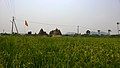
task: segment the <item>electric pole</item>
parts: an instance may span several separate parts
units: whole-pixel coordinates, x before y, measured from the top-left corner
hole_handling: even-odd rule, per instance
[[[12,31],[11,29],[12,34],[14,34],[13,30],[14,26],[14,24],[17,32],[18,33],[17,25],[16,25],[15,21],[15,17],[13,15],[12,19],[13,18],[11,22],[12,22]]]
[[[120,24],[118,21],[117,23],[117,28],[118,34],[119,36],[119,30],[120,32],[119,28],[119,24]]]
[[[14,20],[14,16],[11,22],[12,22],[12,31],[11,29],[12,35],[14,33],[13,30],[13,26],[14,22],[13,24]]]
[[[77,34],[79,34],[79,26],[77,26]]]
[[[3,34],[5,32],[4,28],[3,30]]]

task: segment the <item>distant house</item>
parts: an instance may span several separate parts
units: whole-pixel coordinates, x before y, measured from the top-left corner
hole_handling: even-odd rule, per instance
[[[73,35],[77,33],[74,32],[67,32],[66,35]]]
[[[39,35],[49,35],[42,29],[41,28],[38,34]]]
[[[52,36],[61,36],[62,35],[61,31],[56,28],[55,30],[50,31],[49,35]]]
[[[91,31],[91,35],[99,35],[98,32]],[[101,30],[100,35],[108,35],[108,33],[106,32],[102,32]]]

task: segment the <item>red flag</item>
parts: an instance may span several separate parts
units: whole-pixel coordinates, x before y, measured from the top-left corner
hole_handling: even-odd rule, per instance
[[[28,24],[26,20],[25,21],[25,25],[28,26]]]

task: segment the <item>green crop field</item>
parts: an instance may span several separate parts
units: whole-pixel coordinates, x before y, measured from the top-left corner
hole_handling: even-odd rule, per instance
[[[31,36],[0,36],[0,68],[120,68],[120,38],[99,37],[49,37]]]

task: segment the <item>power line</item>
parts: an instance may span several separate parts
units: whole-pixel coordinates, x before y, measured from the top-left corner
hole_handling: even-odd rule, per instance
[[[3,0],[4,2],[4,4],[10,14],[11,14],[10,5],[7,0]]]
[[[67,26],[72,27],[76,27],[76,25],[67,25],[55,24],[51,24],[38,22],[33,21],[29,21],[29,23],[40,24],[52,26],[52,25],[56,26],[60,26],[69,27]],[[95,30],[97,29],[94,29],[83,26],[78,25],[79,27],[80,28],[89,29],[94,31]],[[19,21],[23,21],[24,23],[24,20],[16,19]],[[77,32],[78,34],[78,31]]]
[[[8,10],[9,10],[9,6],[6,0],[3,0],[5,5]]]
[[[79,33],[80,29],[79,31],[80,28],[89,29],[91,31],[95,31],[96,33],[98,29],[94,29],[83,26],[80,26],[78,24],[78,26],[75,25],[63,25],[53,24],[43,23],[32,21],[28,21],[28,24],[31,23],[39,25],[41,25],[39,24],[44,25],[48,26],[46,25],[53,26],[62,27],[60,26],[65,27],[69,28],[68,27],[74,28],[72,27],[77,27],[77,31],[76,33]],[[24,22],[24,20],[17,19],[17,21],[21,21]],[[35,30],[36,33],[39,29],[36,29],[38,30]],[[100,30],[103,32],[105,31]],[[37,27],[41,28],[39,26]],[[79,27],[78,29],[78,27],[79,26]],[[75,30],[76,30],[76,29],[75,28]],[[107,31],[107,30],[106,29],[106,31]]]
[[[15,2],[14,4],[15,0],[3,0],[6,8],[7,8],[8,12],[13,16],[15,15]]]
[[[48,25],[52,26],[50,25],[61,26],[65,26],[76,27],[75,25],[65,25],[55,24],[51,24],[38,22],[32,21],[28,21],[29,23],[40,24]],[[23,21],[25,20],[16,19],[19,21]]]
[[[15,0],[10,0],[11,8],[13,16],[15,15]]]
[[[11,13],[13,16],[13,5],[12,7],[13,4],[11,0],[8,0],[8,1],[10,5]]]

